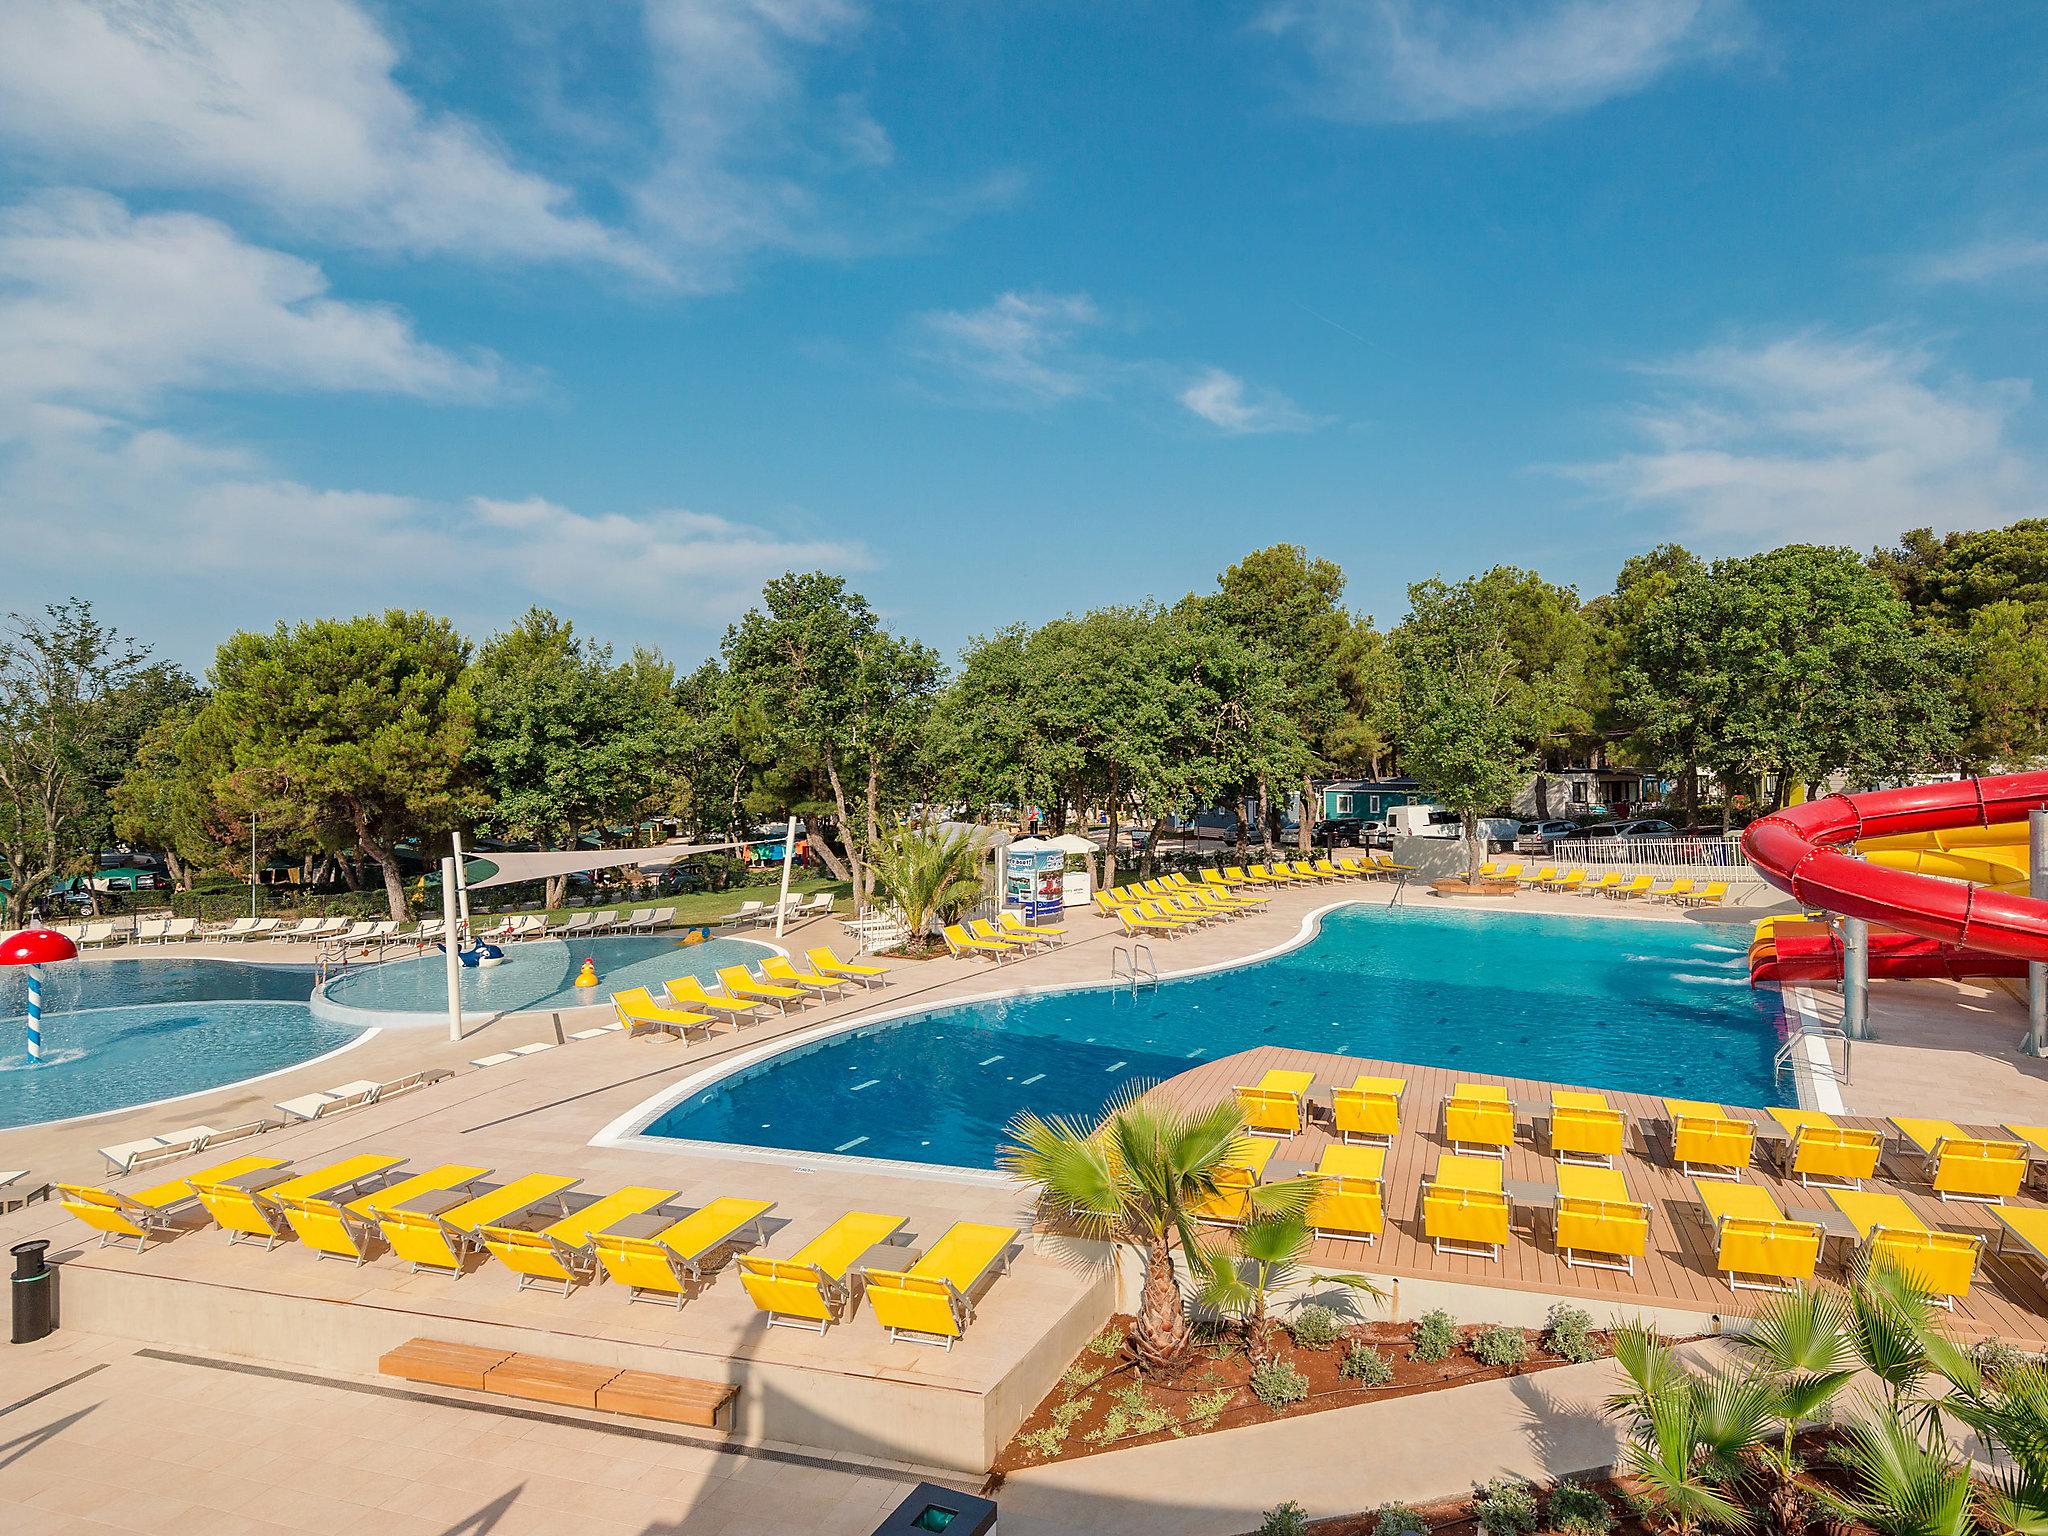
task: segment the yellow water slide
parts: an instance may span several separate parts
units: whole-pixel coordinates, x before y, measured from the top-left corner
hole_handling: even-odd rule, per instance
[[[2024,895],[2028,888],[2028,847],[2023,822],[2016,830],[2013,823],[1963,827],[1939,831],[1866,838],[1856,844],[1857,851],[1875,866],[1966,881],[2005,892]]]

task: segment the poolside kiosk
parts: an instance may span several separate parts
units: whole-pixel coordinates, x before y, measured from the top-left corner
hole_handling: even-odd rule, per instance
[[[1027,838],[1011,842],[1002,849],[1005,907],[1021,911],[1028,922],[1057,921],[1064,909],[1065,850],[1051,840]]]
[[[76,944],[63,934],[50,929],[29,929],[15,934],[0,943],[0,966],[29,966],[27,997],[26,1048],[30,1063],[39,1063],[42,1057],[41,1030],[43,965],[77,958]]]

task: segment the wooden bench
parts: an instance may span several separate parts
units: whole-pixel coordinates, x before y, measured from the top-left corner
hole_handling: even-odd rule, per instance
[[[730,1404],[738,1394],[737,1384],[710,1382],[651,1372],[585,1364],[491,1348],[415,1338],[380,1357],[379,1372],[403,1379],[706,1428],[730,1428]]]

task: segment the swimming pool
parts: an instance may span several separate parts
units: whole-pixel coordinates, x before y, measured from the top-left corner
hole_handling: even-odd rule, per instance
[[[309,968],[247,965],[222,960],[93,960],[53,966],[46,971],[43,1062],[30,1066],[23,1042],[24,978],[10,973],[0,983],[0,1057],[0,1128],[11,1128],[149,1103],[277,1071],[346,1045],[362,1035],[361,1027],[315,1020],[306,1004],[315,976]]]
[[[987,1169],[1014,1113],[1091,1115],[1127,1083],[1171,1077],[1198,1062],[1265,1043],[1635,1092],[1668,1093],[1754,1106],[1780,1099],[1771,1081],[1780,995],[1748,987],[1745,953],[1729,932],[1693,924],[1349,906],[1328,913],[1316,938],[1276,958],[1139,992],[1103,988],[965,1005],[840,1033],[717,1082],[657,1115],[642,1134],[814,1152],[834,1152]]]
[[[755,962],[774,951],[767,945],[731,938],[715,938],[693,945],[682,945],[676,936],[633,935],[607,937],[530,940],[504,946],[505,963],[491,968],[462,968],[459,973],[463,1009],[474,1014],[573,1008],[606,1003],[613,992],[633,987],[659,988],[669,979],[689,976],[710,979],[719,967]],[[328,982],[315,1006],[328,1019],[346,1019],[348,1009],[395,1015],[416,1014],[438,1020],[446,1018],[445,958],[439,950],[348,972]],[[586,993],[572,984],[585,958],[594,959],[601,985]]]

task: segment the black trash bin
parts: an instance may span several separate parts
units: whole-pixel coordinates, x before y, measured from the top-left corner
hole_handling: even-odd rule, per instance
[[[45,1261],[48,1240],[34,1240],[13,1245],[11,1251],[16,1262],[11,1284],[12,1342],[18,1344],[33,1342],[49,1335],[55,1328],[55,1273]]]

